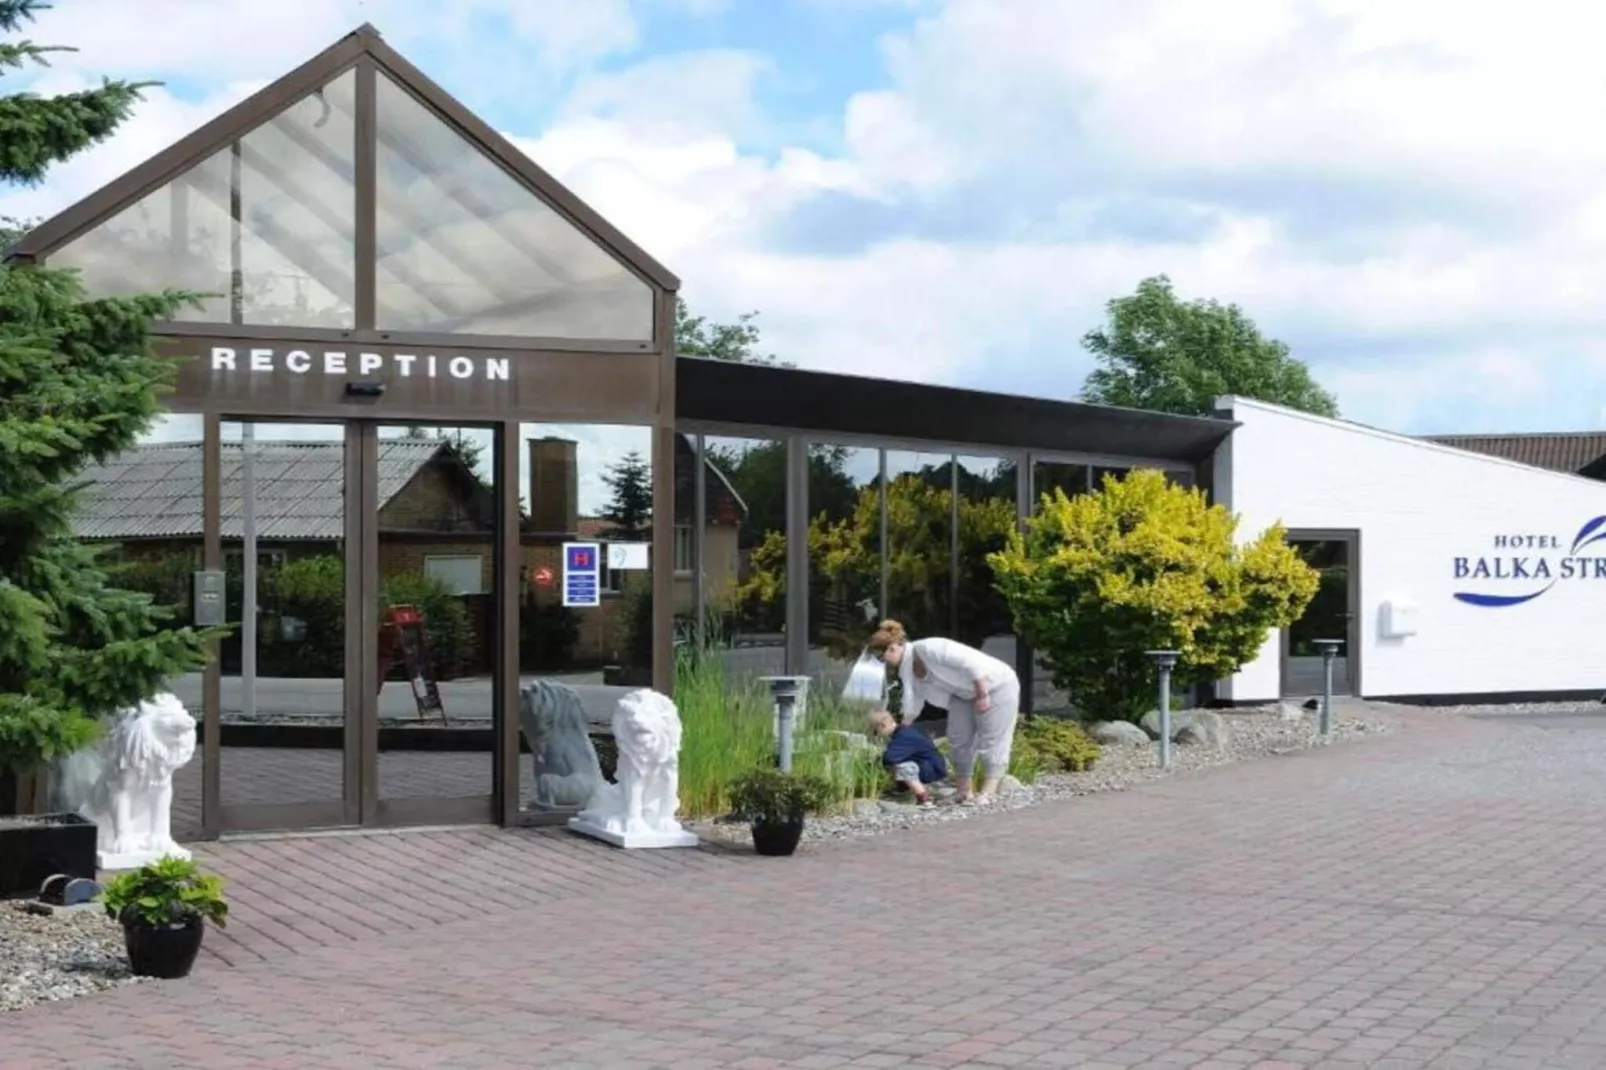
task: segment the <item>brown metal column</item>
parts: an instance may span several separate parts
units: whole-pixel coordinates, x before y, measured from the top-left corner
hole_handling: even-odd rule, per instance
[[[354,164],[355,194],[354,245],[354,322],[357,330],[369,330],[376,326],[377,192],[376,188],[377,160],[376,70],[373,58],[363,57],[355,66]]]
[[[209,644],[208,659],[203,671],[202,758],[202,814],[203,834],[208,838],[216,838],[221,832],[221,644],[215,640]],[[221,570],[221,420],[217,414],[206,414],[203,419],[203,542],[201,567],[205,570]]]
[[[785,457],[786,543],[785,576],[785,673],[789,675],[806,675],[809,671],[809,555],[808,538],[809,526],[808,479],[809,473],[808,442],[802,435],[787,436]]]
[[[513,421],[499,425],[496,432],[495,481],[498,499],[493,619],[496,623],[493,674],[493,720],[496,743],[493,805],[502,826],[517,824],[520,807],[520,742],[518,712],[520,680],[520,600],[522,596],[523,560],[520,527],[520,503],[521,439],[519,422]]]
[[[1034,458],[1030,452],[1018,454],[1016,487],[1017,501],[1017,521],[1019,530],[1024,532],[1035,505]],[[1016,649],[1016,670],[1020,685],[1020,711],[1027,714],[1033,712],[1035,662],[1030,646],[1018,633],[1015,637]]]
[[[658,400],[652,444],[653,518],[651,562],[652,618],[652,678],[654,690],[673,696],[675,677],[674,616],[674,577],[676,366],[673,311],[675,295],[672,291],[656,295],[655,339],[660,349]]]
[[[344,763],[346,780],[344,798],[347,824],[372,823],[378,814],[377,709],[381,682],[378,678],[378,552],[375,520],[377,512],[377,424],[353,421],[346,424],[345,441],[346,637]]]

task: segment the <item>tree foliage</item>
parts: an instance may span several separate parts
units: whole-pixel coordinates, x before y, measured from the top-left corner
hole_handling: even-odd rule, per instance
[[[895,614],[914,635],[949,635],[953,585],[950,535],[952,492],[949,486],[914,472],[889,479],[887,491],[888,607],[877,607],[880,615]],[[857,653],[872,626],[856,611],[860,600],[880,601],[881,565],[880,489],[874,484],[859,489],[850,514],[838,519],[817,513],[808,530],[811,569],[812,641],[822,642],[838,656]],[[956,639],[978,646],[987,636],[1008,629],[1008,609],[993,587],[987,562],[990,554],[1005,548],[1017,522],[1013,497],[962,498],[959,504],[959,595]],[[752,553],[748,575],[737,591],[737,600],[750,614],[785,604],[785,533],[773,530]],[[820,610],[829,606],[839,610],[833,623]]]
[[[793,366],[779,360],[773,353],[760,353],[760,331],[755,322],[759,314],[755,311],[740,315],[735,323],[724,324],[712,323],[702,316],[693,315],[684,299],[677,295],[675,309],[675,332],[677,353],[731,362],[772,365],[787,367]]]
[[[599,517],[608,524],[602,533],[603,538],[623,541],[644,541],[651,537],[653,498],[650,465],[639,452],[633,450],[607,470],[603,477],[611,492],[611,499]]]
[[[147,335],[153,319],[171,317],[189,298],[177,293],[89,301],[73,272],[0,267],[0,766],[22,772],[91,742],[99,718],[150,697],[172,677],[202,664],[207,636],[190,629],[165,627],[171,615],[148,596],[115,588],[100,560],[100,552],[73,538],[72,515],[81,488],[74,481],[86,466],[132,447],[150,424],[176,369],[172,362],[153,355]],[[99,90],[48,99],[21,93],[0,99],[0,179],[34,183],[49,166],[102,138],[127,114],[139,87],[109,82]],[[15,33],[34,4],[0,2],[0,29]],[[0,64],[42,59],[41,48],[25,41],[0,51]]]
[[[1190,415],[1211,415],[1216,398],[1232,394],[1326,416],[1337,416],[1337,400],[1315,382],[1305,364],[1291,356],[1286,344],[1264,336],[1239,307],[1210,300],[1183,301],[1177,297],[1167,276],[1143,279],[1134,294],[1108,302],[1108,325],[1084,335],[1083,346],[1094,355],[1097,366],[1088,376],[1080,396],[1089,402]]]
[[[1071,499],[1059,490],[1044,498],[1024,534],[1013,534],[1006,549],[990,557],[998,585],[1013,613],[1016,631],[1040,656],[1076,707],[1092,716],[1135,720],[1154,705],[1155,667],[1146,650],[1173,649],[1181,654],[1174,678],[1183,685],[1226,678],[1257,656],[1270,629],[1287,627],[1302,614],[1316,592],[1318,576],[1285,541],[1281,526],[1273,526],[1244,546],[1235,544],[1236,518],[1223,507],[1209,505],[1202,491],[1174,486],[1155,470],[1135,470],[1122,481],[1107,476],[1100,491]]]

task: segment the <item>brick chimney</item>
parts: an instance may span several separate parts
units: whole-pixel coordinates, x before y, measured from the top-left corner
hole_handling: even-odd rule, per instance
[[[562,534],[572,536],[578,531],[578,487],[577,442],[570,440],[548,437],[529,441],[530,471],[530,523],[532,531],[547,534]]]

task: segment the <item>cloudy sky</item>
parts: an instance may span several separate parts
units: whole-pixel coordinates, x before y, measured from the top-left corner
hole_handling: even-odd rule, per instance
[[[1101,321],[1103,302],[1164,271],[1184,294],[1236,302],[1310,365],[1350,418],[1412,433],[1606,427],[1606,306],[1594,296],[1590,263],[1606,249],[1606,142],[1592,133],[1606,98],[1606,70],[1596,56],[1606,13],[1572,0],[1529,0],[1514,18],[1508,5],[1427,0],[567,0],[205,0],[57,0],[29,36],[81,48],[44,74],[6,80],[53,92],[108,75],[164,80],[115,140],[56,170],[44,187],[0,196],[0,213],[31,216],[67,205],[365,21],[681,276],[693,307],[717,319],[759,309],[768,347],[800,365],[1060,397],[1073,396],[1090,365],[1078,338]]]

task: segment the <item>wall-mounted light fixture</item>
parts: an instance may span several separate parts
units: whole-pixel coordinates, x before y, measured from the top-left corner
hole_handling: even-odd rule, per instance
[[[378,398],[384,395],[386,388],[386,384],[379,381],[353,381],[346,384],[345,392],[348,397],[365,398]]]

